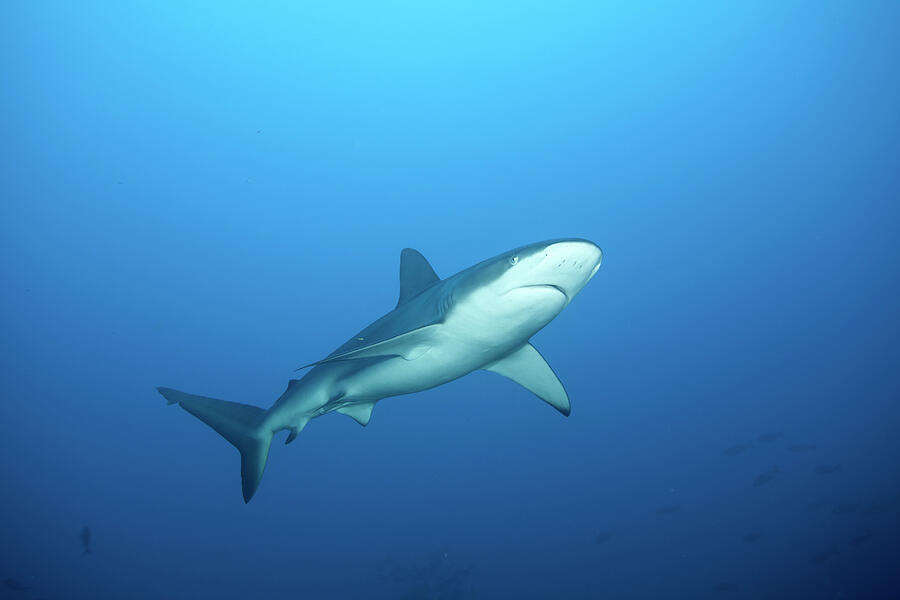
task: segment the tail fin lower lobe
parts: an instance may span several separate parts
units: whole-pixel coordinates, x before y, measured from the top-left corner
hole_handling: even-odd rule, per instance
[[[184,393],[170,388],[159,387],[158,390],[170,404],[178,404],[184,409],[208,425],[239,450],[241,458],[241,471],[243,496],[245,503],[250,501],[260,483],[266,464],[273,433],[261,427],[266,410],[257,407]]]

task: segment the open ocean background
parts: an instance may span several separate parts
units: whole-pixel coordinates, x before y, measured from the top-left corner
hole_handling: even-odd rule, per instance
[[[0,6],[0,276],[0,599],[193,599],[900,598],[900,3],[896,2],[54,2],[9,0]],[[519,245],[557,237],[586,237],[604,248],[604,265],[588,286],[534,341],[568,388],[574,410],[568,420],[509,380],[481,371],[434,390],[380,402],[367,429],[337,413],[313,421],[290,447],[277,436],[261,487],[249,506],[241,500],[238,454],[214,432],[159,396],[157,385],[268,408],[300,365],[321,358],[396,304],[399,250],[418,248],[443,277]],[[83,556],[82,528],[91,531],[91,553]]]

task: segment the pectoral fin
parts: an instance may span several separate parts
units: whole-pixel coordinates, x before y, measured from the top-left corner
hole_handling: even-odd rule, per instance
[[[348,342],[349,349],[342,348],[324,359],[301,366],[297,370],[333,361],[388,356],[401,356],[407,360],[416,360],[431,348],[431,335],[439,324],[428,324],[428,325],[408,331],[387,339],[370,343],[362,337],[352,341],[359,345],[353,348]]]
[[[483,368],[502,375],[524,387],[555,408],[564,415],[568,416],[571,410],[568,396],[562,384],[548,364],[540,354],[529,342],[525,345],[501,359]]]

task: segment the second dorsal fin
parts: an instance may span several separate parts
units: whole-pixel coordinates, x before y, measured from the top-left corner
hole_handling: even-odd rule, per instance
[[[422,254],[412,248],[406,248],[401,251],[400,272],[400,293],[397,306],[400,306],[440,279]]]

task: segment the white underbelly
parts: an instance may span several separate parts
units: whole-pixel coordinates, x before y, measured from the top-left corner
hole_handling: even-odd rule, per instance
[[[480,368],[496,359],[489,350],[461,344],[435,344],[422,354],[410,361],[400,356],[376,362],[344,377],[340,383],[349,400],[376,399],[422,391],[446,383]]]

